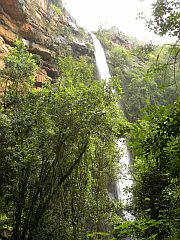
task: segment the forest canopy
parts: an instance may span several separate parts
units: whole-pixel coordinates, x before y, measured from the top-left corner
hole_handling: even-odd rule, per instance
[[[111,75],[109,82],[97,79],[97,73],[94,56],[74,56],[64,47],[62,56],[52,60],[56,63],[59,76],[51,82],[47,79],[39,89],[35,84],[37,72],[41,67],[42,59],[37,59],[36,55],[32,54],[22,41],[17,40],[4,58],[4,66],[0,71],[0,228],[0,239],[25,240],[92,240],[103,239],[120,240],[124,239],[141,240],[179,240],[180,232],[180,117],[180,59],[179,30],[180,22],[179,1],[169,1],[157,0],[152,7],[152,17],[147,26],[156,33],[162,35],[168,34],[177,38],[177,42],[159,47],[152,44],[143,44],[126,36],[114,27],[110,29],[99,29],[95,34],[104,48]],[[117,186],[118,181],[124,179],[123,167],[118,163],[125,152],[118,146],[118,139],[123,139],[130,152],[131,164],[128,170],[131,174],[133,184],[130,188],[126,188],[125,192],[129,198],[126,204],[118,199]],[[61,14],[62,1],[53,0],[51,8],[57,14]],[[131,221],[126,218],[127,213],[133,216]],[[92,40],[89,47],[93,49]]]

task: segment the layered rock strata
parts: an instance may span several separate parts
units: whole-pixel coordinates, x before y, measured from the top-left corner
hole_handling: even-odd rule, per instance
[[[52,79],[56,78],[58,75],[56,60],[58,56],[63,56],[66,48],[72,55],[77,56],[84,55],[93,56],[93,51],[88,47],[90,40],[87,33],[80,31],[70,15],[63,6],[58,12],[53,7],[54,5],[52,0],[0,0],[0,59],[8,52],[8,45],[13,46],[15,39],[23,39],[24,43],[28,46],[29,51],[41,57],[42,61],[42,68],[37,76],[37,82],[43,82],[48,76]],[[0,60],[0,68],[3,68],[3,62]]]

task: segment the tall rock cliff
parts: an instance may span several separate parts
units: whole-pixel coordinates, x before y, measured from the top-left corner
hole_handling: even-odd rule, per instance
[[[47,76],[51,78],[56,78],[58,74],[56,66],[56,60],[58,56],[62,56],[68,52],[74,56],[85,55],[92,56],[93,53],[89,43],[91,41],[88,33],[83,30],[84,29],[79,28],[74,20],[66,10],[63,5],[61,0],[0,0],[0,59],[8,52],[8,45],[13,46],[14,41],[17,39],[22,39],[29,49],[29,51],[41,57],[42,64],[42,68],[37,77],[40,82]],[[3,66],[2,60],[0,60],[0,68]]]

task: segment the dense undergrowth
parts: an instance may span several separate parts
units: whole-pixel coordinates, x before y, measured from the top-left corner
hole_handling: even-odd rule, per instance
[[[35,76],[38,66],[33,55],[29,53],[21,41],[17,41],[4,60],[6,66],[0,72],[0,184],[0,238],[18,240],[38,240],[42,239],[63,240],[72,240],[121,239],[178,240],[180,235],[180,184],[180,160],[179,124],[180,118],[179,85],[180,78],[179,55],[180,51],[178,43],[161,47],[150,44],[142,45],[128,39],[122,43],[118,40],[121,34],[114,29],[108,30],[101,29],[96,33],[105,50],[112,77],[108,87],[105,82],[96,80],[94,76],[94,66],[83,58],[73,59],[70,55],[57,60],[60,74],[55,84],[45,83],[42,88],[34,88]],[[119,136],[126,137],[132,157],[134,170],[133,175],[134,185],[130,190],[133,194],[130,205],[125,207],[135,216],[134,221],[125,221],[122,216],[123,210],[122,204],[111,197],[108,192],[109,184],[115,182],[119,171],[118,161],[121,154],[117,148],[116,141]],[[156,7],[161,8],[164,1],[160,1]],[[169,24],[163,32],[170,32]],[[120,109],[116,102],[120,102]]]

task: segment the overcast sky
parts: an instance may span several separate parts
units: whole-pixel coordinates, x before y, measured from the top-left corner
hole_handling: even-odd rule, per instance
[[[64,0],[65,5],[67,9],[70,13],[76,20],[79,25],[90,31],[97,30],[100,26],[105,28],[113,26],[117,26],[121,31],[131,36],[135,37],[139,40],[145,42],[150,42],[157,43],[169,41],[169,38],[161,38],[152,33],[148,29],[145,25],[144,21],[139,19],[137,21],[137,16],[138,12],[142,12],[143,11],[146,16],[150,18],[151,12],[151,4],[156,0],[143,0],[145,1],[139,0]]]

